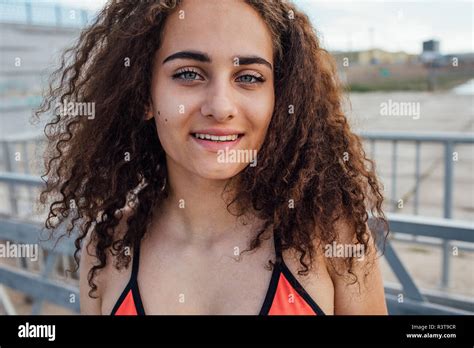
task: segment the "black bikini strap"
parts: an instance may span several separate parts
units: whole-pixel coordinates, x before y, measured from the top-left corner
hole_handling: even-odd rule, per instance
[[[138,315],[146,315],[140,294],[138,282],[138,275],[140,256],[140,249],[141,239],[135,243],[133,254],[133,259],[132,272],[129,284],[132,294],[136,309]]]
[[[132,278],[136,279],[138,275],[139,266],[140,252],[140,241],[138,242],[136,242],[134,248],[133,252],[132,271]]]

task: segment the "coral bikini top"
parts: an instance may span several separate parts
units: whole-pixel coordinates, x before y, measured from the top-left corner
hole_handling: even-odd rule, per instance
[[[325,315],[322,310],[304,289],[288,268],[283,259],[280,238],[274,235],[276,258],[271,278],[265,298],[260,311],[258,315]],[[132,264],[132,271],[130,279],[125,288],[116,302],[111,315],[145,315],[145,311],[143,306],[138,284],[137,280],[139,268],[139,246],[134,249]]]

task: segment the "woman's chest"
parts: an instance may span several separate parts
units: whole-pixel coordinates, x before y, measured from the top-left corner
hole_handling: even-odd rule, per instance
[[[176,259],[168,258],[150,258],[150,262],[145,262],[141,268],[138,277],[138,282],[143,305],[146,313],[173,314],[247,314],[254,315],[259,313],[268,291],[273,271],[267,268],[271,255],[246,255],[238,259],[234,255],[223,255],[214,258],[203,257],[199,258],[191,255],[181,257]]]
[[[275,260],[273,245],[263,245],[255,251],[238,255],[233,248],[221,248],[219,253],[212,249],[207,253],[181,252],[175,247],[172,253],[149,244],[143,248],[136,277],[134,298],[138,297],[146,314],[242,314],[257,315],[275,300],[280,306],[291,305],[299,295],[294,282],[288,283],[288,279],[295,278],[308,294],[310,298],[316,302],[326,314],[332,314],[334,310],[334,287],[325,267],[318,267],[325,262],[316,262],[316,269],[307,276],[301,276],[297,274],[300,265],[298,260],[285,253],[284,257],[287,267],[286,275],[281,273],[281,266],[275,269],[269,268],[269,260]],[[113,300],[120,296],[120,289],[125,288],[127,273],[122,273],[119,279],[109,286],[104,297],[103,307],[104,313],[109,313],[114,305]]]

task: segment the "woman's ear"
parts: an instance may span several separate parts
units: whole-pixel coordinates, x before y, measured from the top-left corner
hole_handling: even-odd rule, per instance
[[[153,118],[154,116],[153,110],[153,106],[151,102],[149,102],[149,103],[145,108],[145,120],[147,120],[147,121]]]

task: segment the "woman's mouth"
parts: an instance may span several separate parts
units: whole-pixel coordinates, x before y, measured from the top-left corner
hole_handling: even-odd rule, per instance
[[[218,136],[220,135],[215,135],[200,133],[194,133],[193,136],[198,139],[214,141],[215,142],[224,142],[235,141],[239,136],[239,134],[226,135]]]
[[[240,141],[244,134],[238,131],[222,130],[214,130],[210,131],[204,131],[192,132],[191,135],[194,141],[199,145],[205,149],[212,152],[217,152],[221,150],[225,150],[227,148],[231,148],[237,145]]]

